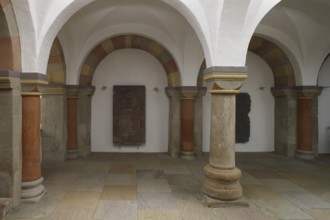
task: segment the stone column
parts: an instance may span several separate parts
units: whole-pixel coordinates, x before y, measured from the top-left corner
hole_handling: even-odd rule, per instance
[[[78,157],[77,132],[77,111],[78,91],[78,86],[74,85],[67,85],[67,151],[66,158],[69,159],[74,159]]]
[[[296,87],[275,87],[271,90],[275,100],[275,131],[274,144],[275,152],[286,156],[293,157],[295,154],[297,140],[296,129],[296,115],[297,111],[296,92]]]
[[[41,108],[42,110],[41,115],[42,127],[41,131],[42,141],[42,157],[43,161],[64,161],[66,157],[67,139],[66,140],[67,135],[66,106],[66,90],[64,85],[59,84],[57,85],[53,84],[48,86],[43,94],[41,101]]]
[[[204,79],[208,84],[209,91],[212,95],[211,100],[211,130],[209,164],[205,166],[204,171],[206,179],[202,184],[202,190],[206,196],[208,206],[222,206],[228,204],[233,205],[239,202],[239,205],[243,205],[239,199],[242,197],[242,188],[239,182],[241,176],[241,172],[235,165],[235,108],[236,102],[235,95],[239,93],[239,90],[247,76],[247,67],[212,67],[204,70]]]
[[[180,157],[183,159],[195,159],[194,138],[194,127],[195,105],[195,99],[198,92],[197,87],[181,87],[181,140]]]
[[[203,150],[203,97],[205,96],[207,89],[206,87],[198,87],[198,90],[195,101],[195,107],[194,126],[194,148],[196,156],[198,157],[202,156]]]
[[[15,72],[8,70],[0,70],[0,138],[1,142],[0,147],[0,198],[11,198],[13,207],[17,207],[20,203],[21,184],[22,174],[22,99],[21,94],[20,73]],[[2,216],[0,212],[0,219]]]
[[[22,202],[38,202],[46,192],[46,190],[42,184],[43,180],[41,173],[41,168],[40,129],[40,104],[41,88],[48,84],[46,75],[35,73],[23,73],[21,78],[22,90],[22,187],[21,196]]]
[[[302,87],[298,87],[297,90],[297,142],[296,157],[300,159],[315,159],[315,154],[313,150],[313,137],[314,129],[313,112],[314,106],[313,108],[314,99],[317,99],[321,92],[321,90],[319,87],[309,86]]]
[[[168,151],[171,157],[177,158],[179,156],[180,146],[180,123],[181,125],[180,118],[180,99],[181,95],[180,90],[181,87],[167,87],[165,90],[167,95],[169,98],[169,134],[168,147]]]
[[[79,86],[78,101],[78,122],[77,120],[78,126],[78,153],[80,157],[87,157],[91,152],[91,102],[91,98],[95,91],[95,87],[93,86]]]

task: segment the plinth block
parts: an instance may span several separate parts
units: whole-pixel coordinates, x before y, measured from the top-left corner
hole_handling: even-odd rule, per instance
[[[243,197],[239,198],[236,200],[230,201],[226,201],[212,198],[206,195],[204,195],[205,202],[207,206],[207,207],[212,208],[216,208],[233,207],[249,207],[249,204],[247,200]]]

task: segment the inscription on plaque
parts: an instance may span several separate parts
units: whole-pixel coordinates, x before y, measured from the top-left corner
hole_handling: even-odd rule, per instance
[[[123,146],[138,146],[145,143],[145,86],[130,86],[127,85],[123,86],[114,86],[113,89],[113,141],[114,145]]]

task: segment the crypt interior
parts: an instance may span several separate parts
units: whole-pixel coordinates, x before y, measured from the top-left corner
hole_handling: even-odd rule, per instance
[[[124,0],[0,0],[0,219],[12,220],[21,219],[190,219],[328,219],[330,211],[330,2],[326,0]]]

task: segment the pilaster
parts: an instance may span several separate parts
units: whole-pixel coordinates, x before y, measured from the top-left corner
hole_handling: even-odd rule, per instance
[[[66,86],[67,94],[67,153],[66,158],[69,159],[74,159],[78,157],[78,153],[77,134],[78,130],[77,126],[77,118],[78,98],[79,86],[75,85],[68,85]]]
[[[167,87],[165,90],[167,95],[169,98],[169,132],[168,151],[170,155],[170,156],[175,158],[179,156],[180,148],[180,140],[181,142],[180,133],[180,128],[181,122],[180,117],[181,109],[180,100],[181,96],[180,87]]]
[[[0,198],[12,198],[13,204],[12,202],[13,207],[17,207],[20,203],[20,198],[22,175],[22,107],[21,86],[20,81],[21,73],[15,72],[8,70],[0,70],[0,141],[1,139],[0,150]]]
[[[296,123],[297,119],[296,116],[297,110],[296,91],[296,87],[275,87],[271,89],[273,95],[275,99],[275,133],[274,142],[275,152],[286,156],[293,157],[295,154],[297,139]]]

